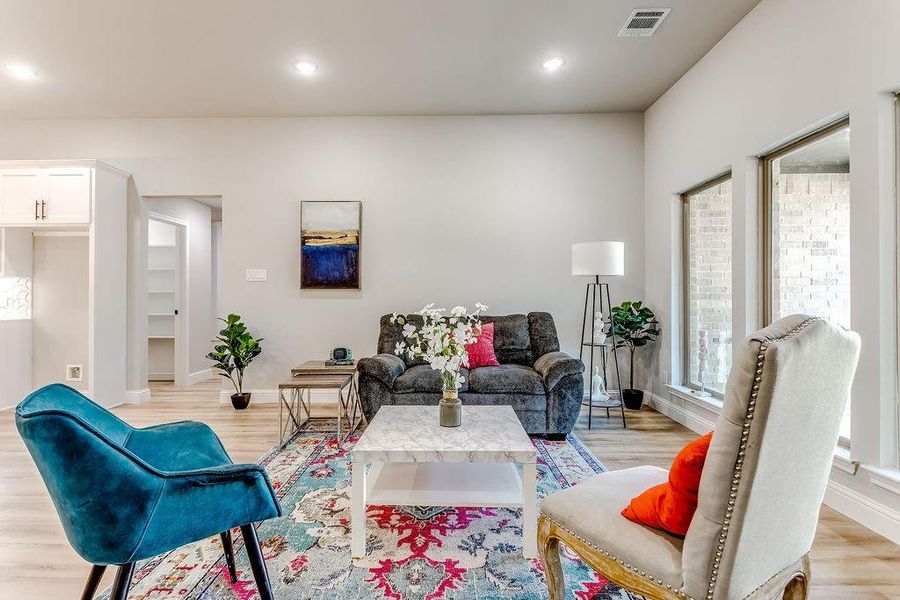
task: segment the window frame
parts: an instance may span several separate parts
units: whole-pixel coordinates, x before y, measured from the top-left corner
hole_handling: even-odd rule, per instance
[[[690,359],[690,343],[689,334],[690,312],[689,272],[690,266],[690,196],[695,195],[717,185],[733,179],[733,169],[728,170],[685,191],[680,194],[682,210],[682,265],[681,269],[682,303],[682,322],[681,331],[682,335],[681,362],[681,386],[693,390],[700,390],[700,387],[691,382],[689,371]],[[724,393],[713,390],[705,389],[711,396],[720,400],[724,400]],[[732,260],[732,284],[733,280],[734,265]]]
[[[851,122],[850,115],[847,116],[790,141],[767,153],[758,157],[760,165],[760,241],[761,257],[760,280],[762,315],[762,326],[768,326],[773,322],[774,286],[773,225],[772,163],[777,160],[803,147],[816,142],[846,128],[850,128]]]

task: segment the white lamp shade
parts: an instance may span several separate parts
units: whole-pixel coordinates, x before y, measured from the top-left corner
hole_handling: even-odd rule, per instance
[[[576,243],[572,245],[572,276],[624,276],[624,242],[605,241]]]

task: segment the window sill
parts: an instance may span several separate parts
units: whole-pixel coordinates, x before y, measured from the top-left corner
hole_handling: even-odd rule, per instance
[[[666,387],[672,395],[687,401],[702,408],[716,413],[720,413],[723,405],[723,401],[713,396],[702,397],[692,393],[692,389],[684,386],[670,384],[666,384]]]
[[[851,475],[856,475],[859,468],[859,461],[851,461],[849,449],[838,446],[835,448],[833,462],[832,466]]]
[[[862,467],[869,473],[870,480],[873,484],[881,488],[896,494],[900,495],[900,469],[895,468],[867,466]]]

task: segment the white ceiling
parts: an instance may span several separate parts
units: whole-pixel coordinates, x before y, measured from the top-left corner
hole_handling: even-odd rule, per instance
[[[756,5],[758,0],[665,0],[659,3],[634,0],[145,0],[0,0],[0,64],[27,63],[39,72],[37,80],[19,81],[0,71],[0,119],[100,117],[170,117],[562,113],[643,110],[651,104]],[[634,7],[671,7],[673,11],[652,38],[619,38],[615,36]],[[313,77],[300,76],[290,65],[302,57],[318,62],[321,70]],[[560,54],[568,60],[563,70],[553,74],[539,69],[541,58]]]

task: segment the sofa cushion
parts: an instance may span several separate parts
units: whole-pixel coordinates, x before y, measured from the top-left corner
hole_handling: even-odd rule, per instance
[[[402,374],[395,379],[394,386],[394,392],[399,393],[428,392],[441,393],[442,389],[442,383],[439,371],[433,369],[427,365],[417,365],[409,368]],[[459,391],[465,391],[468,386],[468,381],[469,373],[467,369],[462,369],[461,373],[464,379],[462,386]]]
[[[393,322],[393,315],[383,315],[380,320],[380,331],[377,349],[379,354],[395,354],[396,345],[399,341],[406,343],[406,339],[403,335],[403,326]],[[427,365],[426,361],[420,358],[410,358],[405,352],[401,357],[407,367],[422,365]],[[424,320],[421,315],[411,314],[406,316],[407,321],[419,328]]]
[[[527,316],[528,321],[532,352],[535,359],[536,359],[548,353],[559,351],[560,349],[557,333],[553,318],[548,312],[530,312]]]
[[[520,314],[501,316],[481,316],[482,323],[494,323],[494,347],[497,358],[501,364],[508,364],[533,365],[535,358],[531,346],[531,340],[527,315]]]
[[[656,467],[643,466],[604,473],[590,477],[569,488],[554,493],[542,501],[541,513],[596,547],[610,553],[615,557],[678,589],[682,587],[682,557],[683,541],[675,536],[631,522],[620,514],[621,508],[633,497],[648,487],[667,481],[667,471]]]
[[[471,370],[469,377],[469,391],[473,393],[498,393],[544,395],[545,391],[543,380],[536,370],[531,367],[513,364],[501,364],[503,365],[481,367]]]

